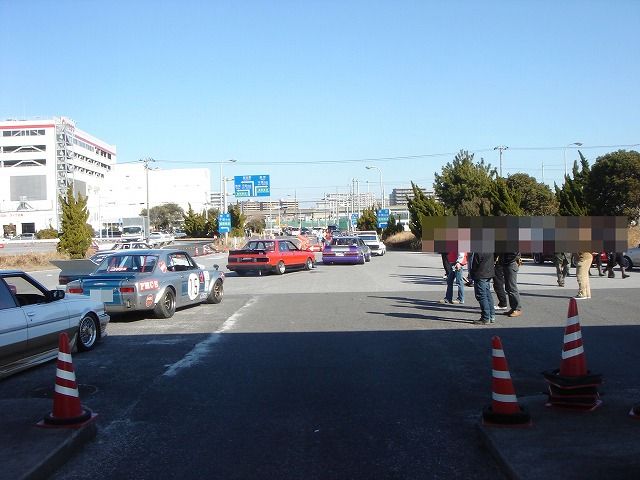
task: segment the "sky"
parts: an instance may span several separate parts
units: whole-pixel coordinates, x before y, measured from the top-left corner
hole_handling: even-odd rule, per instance
[[[502,175],[524,172],[550,185],[562,181],[565,157],[569,165],[578,157],[575,142],[590,163],[610,151],[640,149],[640,35],[640,2],[635,0],[442,1],[366,0],[197,1],[127,0],[0,0],[0,119],[72,118],[79,128],[117,147],[119,164],[154,157],[157,168],[211,168],[212,191],[219,191],[221,161],[225,176],[270,174],[272,199],[296,197],[303,205],[321,199],[325,193],[347,192],[356,178],[362,192],[379,193],[381,179],[386,192],[415,183],[430,190],[435,176],[463,148],[499,169],[499,153],[494,147],[503,145]]]

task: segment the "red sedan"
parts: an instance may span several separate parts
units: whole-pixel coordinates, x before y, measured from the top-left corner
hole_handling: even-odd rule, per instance
[[[227,268],[238,273],[243,276],[246,272],[253,271],[260,273],[265,272],[274,272],[279,275],[288,270],[299,269],[311,270],[314,266],[315,256],[313,252],[299,249],[291,240],[285,239],[250,240],[241,250],[230,250]]]

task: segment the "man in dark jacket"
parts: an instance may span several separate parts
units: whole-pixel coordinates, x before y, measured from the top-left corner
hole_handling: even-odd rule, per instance
[[[481,318],[473,322],[474,324],[485,325],[495,322],[495,313],[493,299],[491,291],[490,283],[495,274],[495,258],[493,253],[483,253],[475,252],[472,257],[473,258],[469,273],[470,278],[474,280],[474,290],[475,296],[480,305],[481,311]]]

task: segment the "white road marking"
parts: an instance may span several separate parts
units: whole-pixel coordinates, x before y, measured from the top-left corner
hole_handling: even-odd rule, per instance
[[[208,354],[211,350],[212,346],[218,342],[221,334],[233,328],[238,319],[243,315],[244,311],[252,306],[256,302],[258,297],[252,297],[248,302],[226,320],[220,328],[206,339],[195,345],[192,350],[185,355],[181,360],[169,366],[167,370],[163,374],[163,376],[171,377],[176,375],[181,370],[190,367],[199,362],[201,358]]]

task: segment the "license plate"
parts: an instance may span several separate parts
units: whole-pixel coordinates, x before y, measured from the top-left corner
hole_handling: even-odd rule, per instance
[[[113,291],[110,289],[103,289],[105,290],[98,289],[94,289],[90,291],[90,299],[100,302],[105,302],[109,303],[113,302]]]
[[[344,256],[344,253],[338,252],[334,254],[337,256]]]

